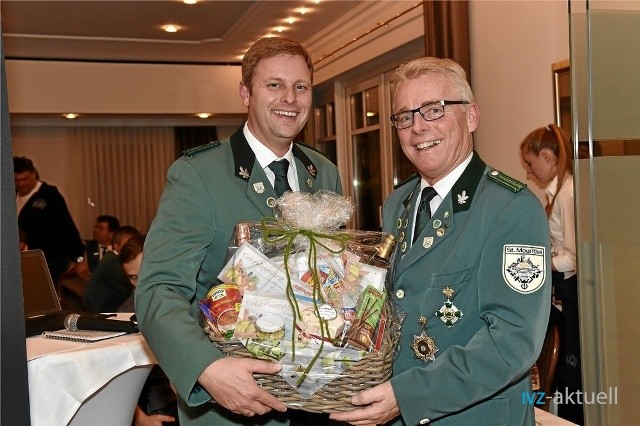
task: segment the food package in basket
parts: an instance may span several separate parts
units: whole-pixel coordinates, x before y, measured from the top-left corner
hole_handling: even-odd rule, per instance
[[[283,367],[279,375],[304,398],[308,398],[370,352],[380,350],[388,321],[396,321],[386,297],[386,284],[391,275],[388,268],[395,243],[395,237],[377,232],[339,229],[351,218],[354,208],[349,199],[327,191],[320,191],[315,194],[288,192],[276,201],[276,217],[264,219],[260,222],[244,222],[237,225],[225,264],[208,294],[200,303],[204,318],[220,339],[238,339],[254,357],[279,362]]]

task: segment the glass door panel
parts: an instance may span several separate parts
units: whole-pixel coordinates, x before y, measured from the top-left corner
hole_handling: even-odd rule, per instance
[[[382,205],[381,158],[380,139],[378,130],[354,135],[352,139],[353,167],[353,198],[356,208],[356,225],[358,229],[381,230],[380,207]]]

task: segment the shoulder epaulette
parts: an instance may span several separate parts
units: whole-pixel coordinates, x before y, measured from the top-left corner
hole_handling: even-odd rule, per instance
[[[200,152],[220,145],[221,143],[218,141],[211,141],[209,143],[195,147],[182,151],[182,155],[186,157],[190,157],[195,154]]]
[[[527,187],[527,185],[501,172],[497,170],[492,170],[485,176],[490,180],[506,188],[515,193],[520,191]]]
[[[303,146],[306,148],[310,149],[323,155],[324,157],[325,155],[325,154],[319,150],[317,148],[306,143],[301,141],[298,141],[293,143]]]
[[[411,175],[408,178],[401,182],[397,184],[393,187],[394,190],[400,187],[418,177],[419,177],[419,173],[415,173]]]

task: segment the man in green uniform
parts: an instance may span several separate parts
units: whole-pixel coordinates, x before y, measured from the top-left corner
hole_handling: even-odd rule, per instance
[[[142,331],[161,366],[178,391],[179,423],[210,425],[237,424],[287,424],[290,414],[278,399],[257,386],[252,373],[277,374],[280,366],[260,360],[225,357],[210,341],[199,325],[198,301],[203,298],[221,269],[235,225],[241,221],[256,221],[273,214],[275,200],[283,190],[314,192],[324,188],[341,194],[341,184],[337,168],[318,152],[293,141],[305,124],[312,106],[312,61],[306,50],[296,42],[281,38],[259,39],[247,52],[242,62],[241,98],[248,109],[248,122],[228,139],[189,150],[171,166],[156,217],[146,238],[143,260],[135,299],[137,316]],[[286,160],[281,177],[270,168],[275,160]]]
[[[352,403],[363,407],[349,413],[333,414],[332,418],[359,424],[378,424],[493,425],[534,425],[534,415],[531,394],[530,370],[537,358],[544,340],[550,305],[550,242],[545,213],[539,201],[523,184],[487,166],[473,150],[472,133],[478,125],[479,110],[461,67],[449,59],[421,58],[402,65],[396,72],[392,81],[394,115],[390,118],[397,131],[403,150],[420,174],[398,186],[385,202],[383,228],[398,238],[393,287],[390,297],[405,316],[397,356],[394,361],[393,376],[389,381],[355,396]]]

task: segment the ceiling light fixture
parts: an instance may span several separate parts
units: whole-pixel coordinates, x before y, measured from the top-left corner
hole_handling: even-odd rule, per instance
[[[72,113],[65,113],[67,114],[63,114],[63,118],[64,117],[68,119],[74,119],[78,117],[79,115],[80,114]]]
[[[203,113],[198,113],[195,115],[199,118],[204,119],[211,117],[213,115],[210,113],[202,112]]]
[[[279,27],[275,27],[274,30],[275,31],[279,33],[282,33],[286,28],[282,26],[277,26]]]
[[[172,24],[166,24],[168,25],[163,25],[162,28],[165,32],[174,33],[178,32],[180,28],[180,26]]]
[[[195,4],[199,1],[197,0],[183,0],[183,3],[186,4],[190,5]]]
[[[296,21],[297,20],[293,17],[289,17],[284,21],[287,23],[291,25],[295,23]]]
[[[305,7],[301,7],[296,10],[296,11],[302,15],[306,14],[309,10],[309,9]]]

